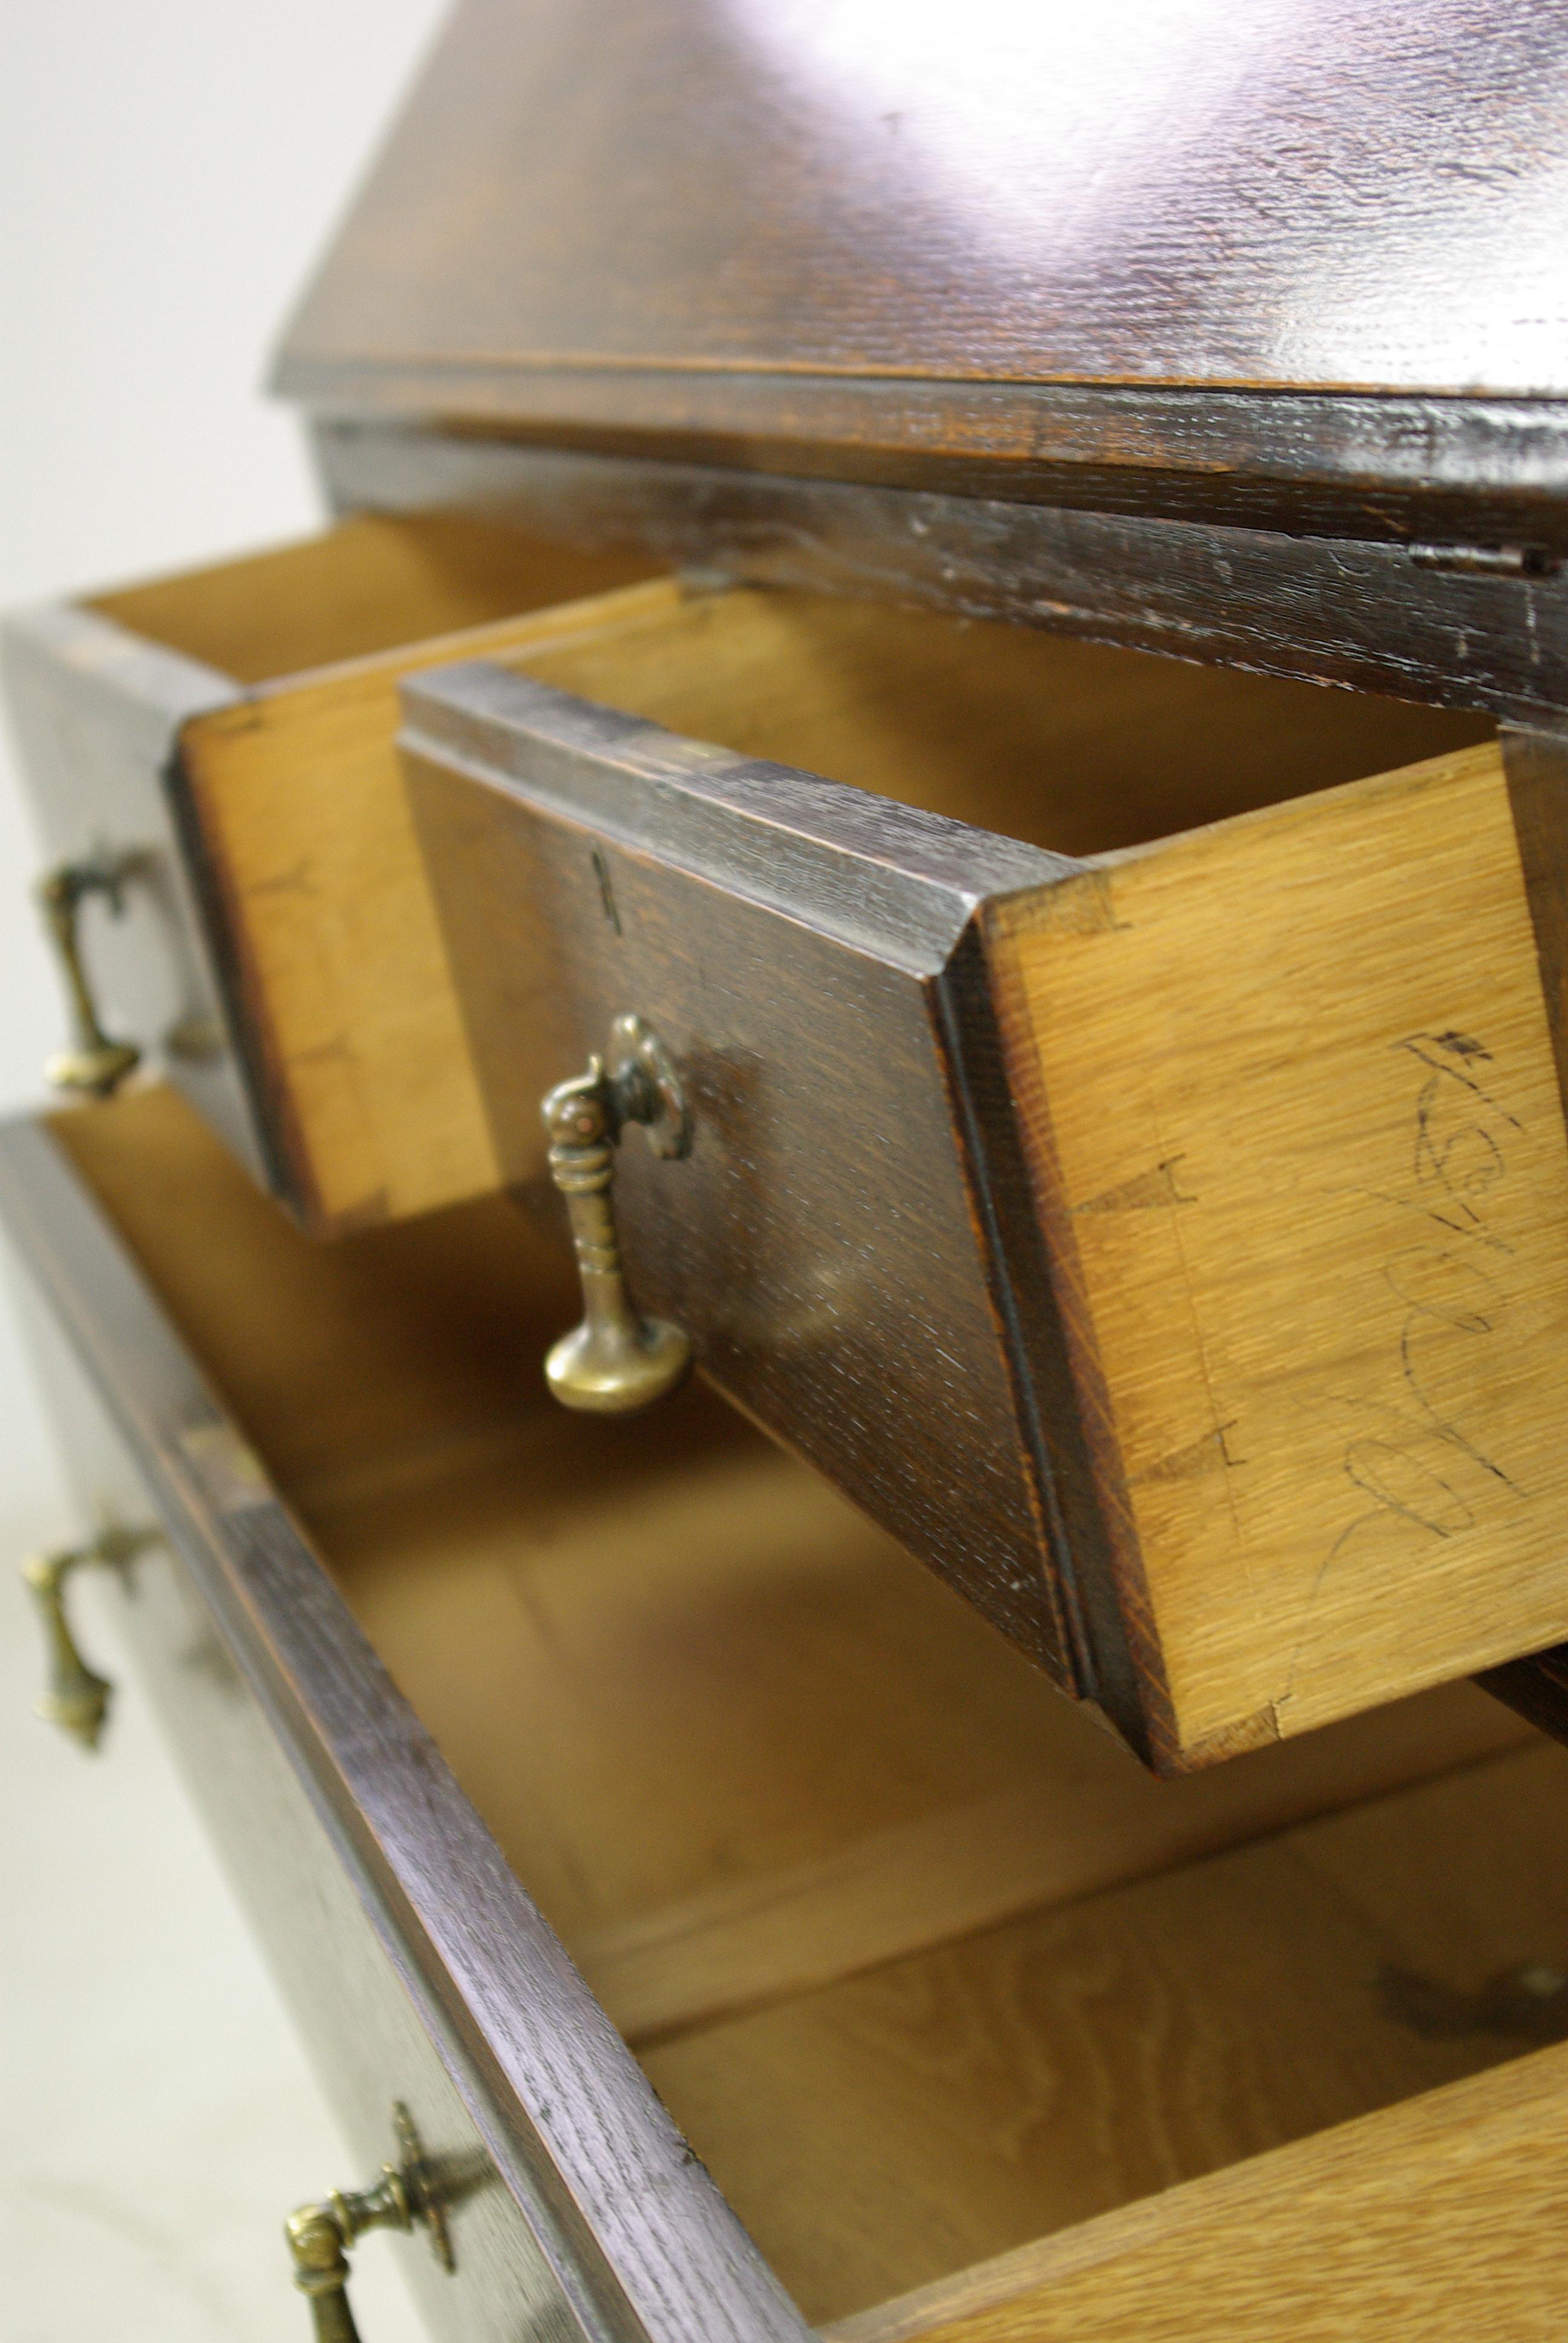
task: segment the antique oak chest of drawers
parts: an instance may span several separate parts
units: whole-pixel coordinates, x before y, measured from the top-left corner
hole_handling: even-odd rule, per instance
[[[83,1493],[84,1544],[33,1564],[59,1721],[95,1741],[109,1696],[70,1631],[73,1572],[106,1566],[143,1674],[357,2146],[368,2186],[301,2206],[288,2244],[317,2335],[346,2343],[349,2262],[367,2229],[397,2228],[437,2335],[869,2342],[1550,2332],[1562,2282],[1568,2045],[1568,1472],[1558,1426],[1568,1343],[1566,287],[1549,204],[1553,35],[1489,5],[1442,68],[1391,11],[1150,32],[831,8],[467,0],[286,338],[279,382],[307,407],[337,520],[317,540],[13,620],[6,686],[51,856],[41,888],[77,1025],[54,1071],[81,1101],[0,1132],[0,1222]]]

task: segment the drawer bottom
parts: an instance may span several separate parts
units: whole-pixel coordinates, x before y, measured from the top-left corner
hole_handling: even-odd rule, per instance
[[[367,1631],[689,2139],[807,2316],[879,2343],[919,2333],[999,2338],[1058,2333],[1048,2308],[1009,2314],[1056,2253],[1116,2258],[1115,2224],[1169,2217],[1201,2237],[1206,2203],[1244,2248],[1251,2199],[1426,2143],[1452,2177],[1449,2137],[1537,2137],[1568,2054],[1543,2048],[1568,2026],[1568,1756],[1467,1685],[1447,1688],[1177,1783],[1156,1783],[885,1536],[699,1388],[647,1423],[564,1421],[542,1394],[537,1361],[573,1305],[523,1220],[496,1200],[315,1251],[286,1228],[176,1102],[153,1091],[59,1121],[57,1131],[291,1501]],[[1168,2284],[1114,2324],[1070,2332],[1184,2335]],[[1048,2257],[1012,2280],[982,2268],[1008,2253]],[[933,2285],[932,2301],[874,2308]]]

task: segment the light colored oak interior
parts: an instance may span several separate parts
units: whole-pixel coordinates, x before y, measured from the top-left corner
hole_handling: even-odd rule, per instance
[[[421,666],[500,653],[551,626],[553,609],[648,577],[647,561],[565,552],[514,532],[453,519],[398,520],[366,516],[314,538],[223,566],[99,597],[88,607],[117,625],[213,667],[246,689],[242,699],[187,722],[180,748],[214,881],[226,905],[230,951],[265,1064],[276,1124],[307,1223],[317,1233],[403,1217],[497,1187],[501,1180],[395,756],[398,679]],[[632,589],[631,608],[674,599],[672,588]]]
[[[227,947],[266,1070],[275,1128],[307,1225],[323,1234],[410,1215],[493,1189],[501,1178],[395,758],[397,682],[417,669],[478,658],[518,659],[543,678],[691,733],[1077,853],[1128,842],[1486,737],[1486,720],[1062,641],[1028,630],[779,591],[685,596],[633,556],[582,556],[471,521],[357,517],[313,539],[196,573],[100,595],[87,606],[100,617],[221,671],[246,695],[186,724],[181,758],[228,929]]]
[[[1553,1643],[1568,1633],[1568,1574],[1561,1563],[1568,1471],[1558,1420],[1568,1353],[1568,1153],[1548,1011],[1508,786],[1495,750],[1477,748],[1123,857],[996,913],[990,939],[1015,1098],[1089,1373],[1103,1381],[1132,1532],[1181,1750],[1192,1764]]]
[[[1171,1785],[1153,1782],[937,1584],[806,1473],[696,1390],[654,1421],[588,1427],[549,1412],[538,1360],[573,1307],[558,1265],[504,1202],[494,1199],[314,1250],[286,1227],[176,1099],[152,1088],[55,1125],[314,1535],[348,1598],[508,1855],[629,2036],[658,2088],[811,2318],[839,2318],[1154,2197],[1305,2140],[1496,2064],[1532,2046],[1481,1992],[1500,1971],[1568,1957],[1568,1757],[1462,1684]],[[1033,2267],[974,2276],[900,2334],[1040,2290]]]
[[[1550,2048],[1101,2217],[830,2327],[827,2343],[1556,2343],[1568,2266],[1557,2143],[1568,2095],[1568,2047]]]
[[[589,624],[507,656],[541,680],[739,752],[790,765],[1064,853],[1089,854],[1125,846],[1492,739],[1491,719],[1075,641],[1030,629],[774,588],[692,596],[672,610],[605,605]]]
[[[216,669],[243,685],[256,686],[491,624],[520,611],[598,594],[650,575],[657,565],[633,555],[580,555],[510,530],[452,517],[405,518],[366,515],[345,520],[321,534],[219,564],[95,595],[85,606],[125,628]]]

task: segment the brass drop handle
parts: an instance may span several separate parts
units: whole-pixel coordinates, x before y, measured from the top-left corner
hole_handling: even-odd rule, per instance
[[[672,1061],[660,1041],[637,1016],[616,1020],[608,1061],[593,1058],[586,1073],[556,1086],[543,1102],[552,1177],[567,1202],[584,1297],[584,1321],[553,1347],[546,1362],[547,1380],[556,1397],[571,1409],[601,1413],[629,1413],[645,1407],[678,1385],[689,1369],[692,1347],[684,1331],[666,1320],[641,1317],[631,1303],[621,1264],[611,1192],[618,1141],[628,1123],[640,1124],[656,1156],[676,1159],[690,1151],[689,1117]]]
[[[65,1584],[71,1573],[86,1564],[119,1567],[159,1537],[155,1531],[110,1528],[81,1545],[35,1556],[24,1563],[21,1574],[41,1614],[46,1647],[48,1684],[35,1704],[36,1713],[92,1749],[97,1746],[113,1697],[113,1684],[88,1666],[75,1642],[65,1610]]]
[[[116,918],[124,912],[124,884],[136,867],[137,857],[98,854],[64,862],[45,872],[35,890],[64,974],[74,1033],[73,1045],[49,1057],[44,1071],[51,1086],[107,1097],[139,1063],[141,1052],[135,1044],[114,1040],[103,1029],[83,958],[80,937],[80,907],[89,896],[102,895]]]
[[[360,2343],[347,2292],[350,2268],[347,2251],[370,2228],[427,2229],[435,2257],[449,2273],[455,2266],[445,2213],[444,2197],[407,2108],[399,2101],[392,2110],[400,2162],[384,2165],[377,2180],[365,2191],[333,2191],[321,2201],[301,2207],[288,2217],[285,2232],[293,2262],[294,2283],[310,2302],[315,2343]]]

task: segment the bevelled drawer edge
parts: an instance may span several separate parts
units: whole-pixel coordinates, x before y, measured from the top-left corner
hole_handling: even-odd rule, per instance
[[[246,1442],[186,1353],[117,1235],[45,1127],[27,1117],[0,1123],[0,1221],[127,1446],[226,1644],[283,1745],[506,2185],[588,2335],[626,2343],[802,2343],[809,2331],[668,2117],[347,1611]]]
[[[810,773],[694,740],[489,659],[425,671],[402,682],[400,748],[407,757],[433,756],[504,795],[523,785],[528,799],[638,846],[656,839],[661,860],[769,907],[792,910],[808,893],[818,921],[852,945],[865,943],[921,974],[944,966],[976,905],[994,893],[1050,884],[1081,867],[1066,857]]]

